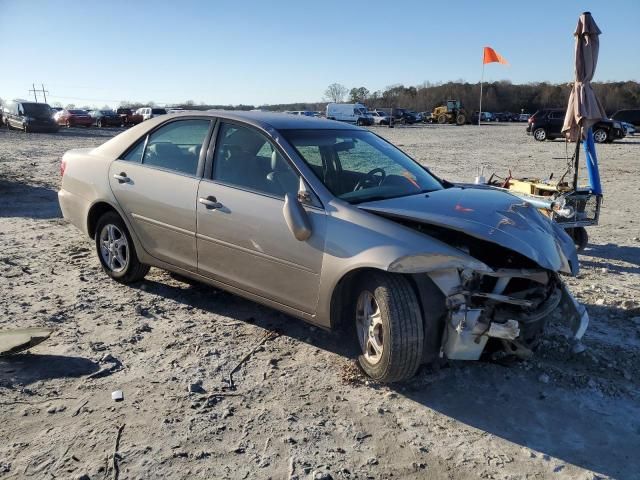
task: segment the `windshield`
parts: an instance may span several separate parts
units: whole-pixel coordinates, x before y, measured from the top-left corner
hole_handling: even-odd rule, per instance
[[[367,113],[367,110],[363,108],[355,108],[354,111],[355,114],[364,115],[368,114]]]
[[[165,114],[167,113],[165,109],[161,109],[156,108],[152,109],[152,113],[155,114]]]
[[[41,116],[50,116],[52,112],[50,107],[48,104],[36,103],[23,103],[24,114],[28,116],[32,116],[36,117]]]
[[[369,131],[345,130],[284,130],[282,133],[324,184],[335,196],[351,203],[385,199],[416,194],[442,189],[441,183],[427,171],[394,146]]]
[[[69,113],[77,115],[85,115],[87,112],[84,110],[79,110],[75,109],[73,110],[69,110]]]

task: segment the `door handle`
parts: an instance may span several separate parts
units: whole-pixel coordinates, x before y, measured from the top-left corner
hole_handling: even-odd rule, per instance
[[[126,176],[126,173],[124,172],[119,173],[121,174],[114,174],[113,177],[115,179],[120,183],[128,183],[130,182],[130,178]]]
[[[222,207],[223,205],[217,201],[216,197],[212,196],[209,196],[205,198],[201,197],[197,201],[202,204],[208,209],[218,209]]]

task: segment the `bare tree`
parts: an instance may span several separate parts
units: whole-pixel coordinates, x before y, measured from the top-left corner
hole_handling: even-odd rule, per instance
[[[325,98],[332,102],[336,103],[340,103],[348,93],[348,89],[345,86],[338,83],[334,83],[329,85],[325,92]]]

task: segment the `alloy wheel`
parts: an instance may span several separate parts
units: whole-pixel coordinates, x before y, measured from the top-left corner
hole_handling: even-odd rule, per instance
[[[384,340],[382,316],[379,306],[373,294],[368,291],[362,291],[358,298],[356,309],[356,326],[358,338],[363,355],[370,364],[374,365],[378,363],[382,358],[384,350]]]
[[[545,140],[547,135],[545,130],[541,128],[538,129],[534,131],[534,138],[539,141],[543,141]]]
[[[116,225],[110,224],[106,224],[102,229],[100,233],[100,251],[103,262],[110,270],[116,273],[122,272],[127,268],[129,260],[129,247],[127,237]]]
[[[606,131],[602,129],[598,129],[593,133],[594,141],[597,143],[603,143],[607,140],[607,136],[608,136]]]

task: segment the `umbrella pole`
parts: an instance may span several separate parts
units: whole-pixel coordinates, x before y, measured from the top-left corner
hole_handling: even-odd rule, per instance
[[[579,137],[576,142],[576,147],[574,155],[575,159],[574,164],[574,170],[573,187],[574,191],[577,191],[578,187],[578,178],[579,160],[579,156],[581,140],[581,133],[580,131]]]

